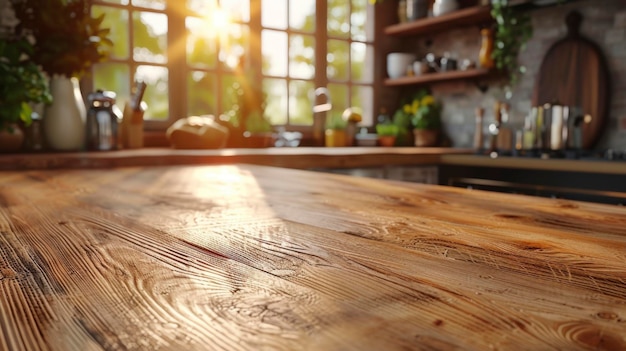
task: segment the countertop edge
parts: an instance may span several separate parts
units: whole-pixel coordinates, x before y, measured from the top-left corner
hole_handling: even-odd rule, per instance
[[[63,168],[105,168],[139,166],[183,165],[196,164],[230,164],[241,163],[301,169],[322,168],[340,168],[373,167],[392,165],[408,165],[437,164],[443,154],[469,154],[473,150],[460,148],[374,147],[350,147],[336,148],[314,147],[293,148],[233,149],[203,150],[179,150],[167,148],[149,148],[113,151],[33,153],[0,154],[0,170],[58,169]]]
[[[492,158],[488,156],[467,154],[465,155],[441,155],[439,161],[439,165],[472,166],[537,170],[552,171],[577,172],[626,175],[626,162],[609,161],[601,160],[567,159],[558,159],[554,158],[548,159],[521,157],[500,157]]]

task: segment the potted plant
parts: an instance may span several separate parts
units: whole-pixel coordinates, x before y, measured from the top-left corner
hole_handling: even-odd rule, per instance
[[[525,67],[518,64],[518,55],[520,51],[524,50],[526,42],[533,36],[533,29],[531,19],[529,13],[514,9],[509,3],[509,0],[491,0],[491,15],[495,21],[494,41],[493,50],[491,55],[494,61],[496,68],[506,74],[506,80],[505,84],[509,87],[514,86],[517,82],[520,74],[525,73]]]
[[[325,146],[330,147],[341,147],[346,146],[346,131],[345,131],[347,123],[342,117],[342,115],[337,113],[332,113],[329,117],[326,122],[325,137]]]
[[[90,0],[10,0],[19,22],[15,29],[17,35],[34,37],[33,59],[50,78],[50,89],[53,101],[44,111],[44,131],[48,144],[53,148],[59,150],[74,150],[82,148],[84,144],[86,110],[77,79],[90,69],[92,65],[103,60],[108,56],[105,47],[112,45],[109,35],[110,29],[102,27],[104,15],[95,18],[90,15]]]
[[[416,94],[411,104],[411,111],[412,115],[411,120],[413,128],[414,140],[414,145],[419,147],[434,146],[438,143],[438,138],[440,133],[441,123],[441,105],[435,101],[434,97],[425,90],[422,90]]]
[[[397,129],[396,140],[395,145],[400,146],[409,146],[413,144],[412,128],[411,121],[411,104],[405,102],[400,108],[396,110],[392,117],[392,124],[396,125]]]
[[[399,129],[397,125],[389,123],[382,123],[376,125],[376,131],[379,145],[387,147],[394,146],[396,141],[397,134]]]
[[[47,82],[39,67],[31,60],[33,49],[32,44],[24,38],[0,38],[0,151],[16,151],[20,149],[24,136],[19,126],[19,122],[27,126],[30,124],[32,111],[30,103],[49,103],[51,99],[48,90]]]

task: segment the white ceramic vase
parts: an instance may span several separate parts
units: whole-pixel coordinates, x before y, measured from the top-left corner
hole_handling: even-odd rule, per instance
[[[52,104],[46,106],[43,121],[44,133],[48,146],[54,150],[65,151],[76,151],[84,148],[85,138],[86,107],[81,93],[78,79],[55,75],[50,79],[50,90],[53,100]]]
[[[440,16],[454,11],[458,9],[459,5],[457,0],[435,0],[434,4],[433,5],[433,16]]]

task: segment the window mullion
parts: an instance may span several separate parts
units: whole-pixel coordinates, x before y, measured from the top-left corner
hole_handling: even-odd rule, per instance
[[[167,65],[169,73],[170,119],[170,124],[175,118],[179,118],[187,116],[187,86],[186,81],[188,74],[186,55],[186,32],[185,19],[186,7],[184,1],[176,0],[167,0],[168,32],[168,61]]]
[[[327,68],[327,24],[328,6],[327,1],[316,1],[316,20],[315,43],[315,72],[314,83],[316,87],[326,87],[328,83],[326,72]]]
[[[261,35],[262,28],[261,21],[261,12],[262,10],[261,1],[250,1],[250,31],[249,56],[249,66],[248,68],[253,70],[253,73],[258,82],[262,82],[262,58]]]

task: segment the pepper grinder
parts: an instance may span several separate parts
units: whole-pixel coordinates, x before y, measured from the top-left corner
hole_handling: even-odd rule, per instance
[[[475,125],[474,148],[477,152],[482,152],[484,140],[483,135],[483,126],[484,108],[478,107],[475,111],[475,118],[476,116]]]

